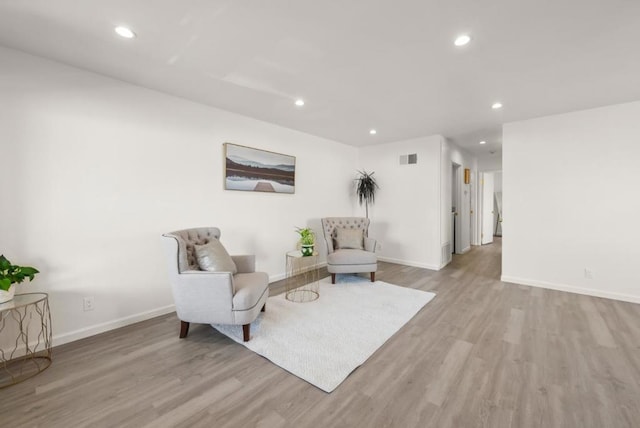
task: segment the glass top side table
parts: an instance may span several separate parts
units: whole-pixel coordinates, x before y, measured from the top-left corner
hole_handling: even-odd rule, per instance
[[[301,250],[287,252],[286,257],[286,291],[285,298],[290,301],[295,302],[307,302],[315,300],[319,298],[319,271],[318,264],[319,254],[316,252],[309,256],[303,256]]]
[[[14,295],[13,300],[0,304],[0,389],[16,384],[32,377],[49,367],[51,363],[52,347],[52,340],[51,319],[47,293],[27,293]]]

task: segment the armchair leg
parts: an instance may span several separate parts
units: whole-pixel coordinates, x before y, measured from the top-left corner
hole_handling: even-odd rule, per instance
[[[266,303],[265,303],[262,308],[261,311],[261,312],[265,312],[266,308]]]
[[[375,272],[371,272],[370,275],[371,278],[371,282],[375,282]]]
[[[250,340],[250,324],[246,324],[242,326],[243,328],[243,341],[246,342]]]
[[[335,281],[336,275],[337,274],[333,273],[331,275],[331,283],[334,284],[335,284]]]
[[[179,338],[185,338],[188,334],[190,324],[189,322],[181,321],[180,335]]]

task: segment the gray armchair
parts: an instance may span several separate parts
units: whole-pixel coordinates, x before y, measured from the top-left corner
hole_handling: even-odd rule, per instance
[[[250,323],[264,310],[269,293],[268,276],[265,272],[255,272],[255,259],[254,255],[230,256],[237,268],[237,273],[204,271],[199,269],[195,246],[207,244],[213,239],[220,239],[220,229],[213,227],[181,230],[161,235],[167,253],[170,279],[177,315],[181,322],[180,339],[187,336],[190,323],[223,324],[243,325],[244,342],[250,340]]]
[[[376,240],[368,237],[368,229],[370,222],[368,218],[354,217],[333,217],[321,219],[324,237],[326,241],[328,250],[327,259],[327,267],[332,279],[332,284],[335,284],[336,273],[370,273],[371,282],[375,282],[375,273],[377,269],[377,258],[375,252],[377,244]]]

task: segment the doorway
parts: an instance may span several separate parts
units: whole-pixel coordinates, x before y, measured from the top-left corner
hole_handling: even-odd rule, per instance
[[[502,171],[495,171],[494,174],[494,219],[493,223],[494,229],[493,231],[494,237],[502,237]]]
[[[451,250],[451,254],[456,254],[460,249],[460,232],[461,232],[459,219],[460,205],[460,194],[459,196],[460,187],[459,178],[461,165],[454,162],[452,162],[451,191],[451,230],[450,234]]]
[[[480,188],[480,233],[481,231],[480,242],[483,245],[493,243],[494,227],[494,172],[485,172],[481,173]]]

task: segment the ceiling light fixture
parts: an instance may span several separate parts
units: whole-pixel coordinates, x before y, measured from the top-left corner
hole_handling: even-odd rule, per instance
[[[486,144],[486,141],[482,140],[484,141],[480,141],[479,144],[483,145]]]
[[[300,99],[298,99],[295,101],[295,105],[300,107],[305,105],[305,104],[304,100]]]
[[[460,35],[455,39],[454,44],[459,47],[463,46],[469,43],[471,39],[469,35],[465,34],[461,35]]]
[[[114,29],[116,33],[122,37],[130,39],[136,37],[136,35],[132,30],[127,27],[121,26],[119,26]]]
[[[502,103],[498,102],[494,102],[496,103],[493,103],[491,107],[495,110],[495,109],[499,109],[503,107]]]
[[[376,133],[378,132],[374,129],[372,129],[368,132],[372,135],[378,134]]]

